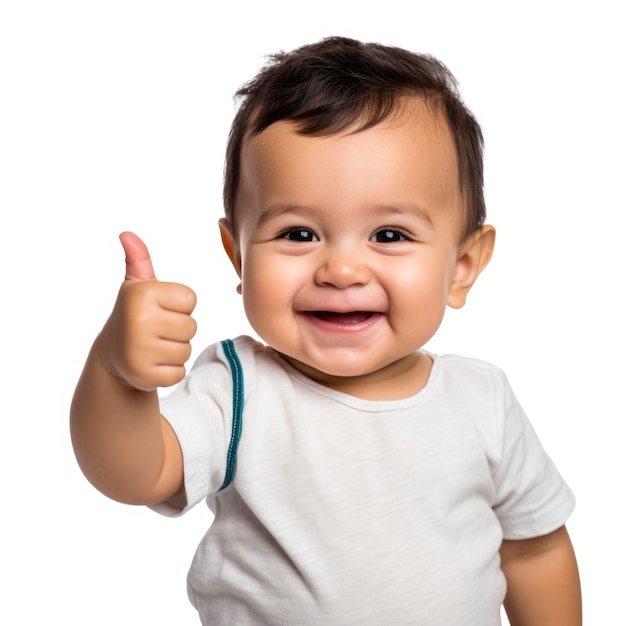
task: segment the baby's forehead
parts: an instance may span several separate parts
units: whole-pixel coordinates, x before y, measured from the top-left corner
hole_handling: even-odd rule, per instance
[[[423,201],[433,206],[445,205],[459,207],[464,204],[459,193],[457,161],[453,138],[443,115],[435,109],[422,105],[401,110],[372,126],[355,125],[332,134],[304,134],[296,121],[279,120],[258,133],[249,135],[243,147],[236,215],[244,206],[255,215],[255,208],[278,204],[308,205],[318,202],[320,206],[347,204],[370,204],[374,206],[418,204]]]
[[[322,140],[330,152],[342,143],[333,140],[374,133],[383,140],[388,136],[402,133],[422,140],[411,142],[396,142],[389,145],[406,154],[406,158],[415,158],[414,152],[427,150],[444,151],[454,164],[456,170],[457,158],[455,141],[445,114],[440,107],[433,106],[419,99],[413,98],[403,106],[398,106],[381,120],[373,124],[367,119],[358,119],[349,125],[336,129],[330,129],[323,132],[308,132],[298,120],[282,119],[276,121],[258,132],[248,131],[243,142],[240,157],[242,172],[254,165],[256,160],[276,159],[290,159],[290,152],[284,149],[285,144],[294,138],[302,139],[301,144],[314,145]],[[428,142],[422,141],[427,136]]]
[[[344,144],[355,138],[354,145],[367,145],[370,159],[377,159],[381,162],[386,159],[414,161],[417,167],[425,161],[444,165],[447,175],[458,180],[458,161],[455,141],[443,108],[436,103],[413,97],[399,103],[378,122],[372,124],[371,117],[358,119],[347,126],[320,132],[309,132],[299,120],[279,119],[258,132],[247,131],[240,154],[241,173],[244,179],[252,174],[261,175],[269,169],[266,165],[274,165],[281,162],[288,165],[294,157],[294,151],[315,153],[320,145],[324,146],[323,156],[331,158],[337,152],[341,154]],[[374,142],[359,142],[359,137],[376,137]]]

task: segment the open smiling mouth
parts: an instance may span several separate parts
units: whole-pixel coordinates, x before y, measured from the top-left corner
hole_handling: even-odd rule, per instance
[[[376,313],[369,311],[331,312],[333,311],[312,311],[313,316],[323,321],[338,324],[357,324],[365,322],[371,319]]]

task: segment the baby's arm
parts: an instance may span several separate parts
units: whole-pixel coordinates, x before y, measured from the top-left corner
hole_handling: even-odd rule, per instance
[[[579,575],[574,551],[565,525],[556,531],[547,535],[531,539],[515,541],[504,541],[501,548],[501,566],[507,581],[507,593],[504,604],[511,626],[579,626],[582,622],[582,607]]]
[[[113,499],[134,504],[154,504],[167,500],[181,491],[183,484],[182,454],[175,434],[160,414],[157,387],[174,385],[185,376],[184,364],[190,355],[190,340],[197,328],[191,316],[196,300],[194,292],[184,285],[158,282],[155,278],[148,250],[140,239],[131,233],[123,233],[120,238],[126,254],[126,277],[110,317],[94,342],[75,392],[71,409],[71,433],[76,457],[82,470],[95,487]]]

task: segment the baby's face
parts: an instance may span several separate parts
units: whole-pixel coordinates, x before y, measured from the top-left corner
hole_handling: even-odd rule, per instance
[[[247,317],[258,335],[304,373],[323,384],[340,389],[344,377],[360,377],[370,385],[378,377],[393,378],[394,368],[404,372],[417,364],[415,352],[429,340],[441,323],[456,270],[465,213],[458,186],[457,166],[453,140],[446,126],[421,104],[415,104],[413,120],[403,116],[361,132],[323,137],[299,136],[291,122],[279,121],[246,143],[242,156],[242,172],[236,211],[237,226],[236,241],[229,243],[229,232],[225,232],[227,250],[232,246],[231,256],[242,281],[241,288]]]

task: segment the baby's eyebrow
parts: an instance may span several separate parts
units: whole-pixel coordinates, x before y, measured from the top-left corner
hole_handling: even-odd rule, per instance
[[[268,222],[281,216],[286,214],[297,215],[302,215],[313,212],[313,208],[297,205],[291,205],[275,204],[263,208],[260,212],[257,221],[257,227],[261,227]]]
[[[420,206],[414,203],[393,203],[395,204],[374,205],[363,213],[369,217],[384,219],[393,219],[394,216],[400,216],[407,215],[411,217],[417,218],[429,227],[433,227],[433,222],[427,210]],[[285,215],[302,216],[316,214],[316,208],[302,205],[286,204],[274,204],[263,208],[260,212],[257,221],[257,227],[261,227],[272,220]]]
[[[433,222],[428,211],[421,206],[413,203],[396,203],[398,204],[383,205],[372,209],[373,214],[380,214],[381,216],[408,215],[412,217],[415,217],[432,227],[433,226]]]

